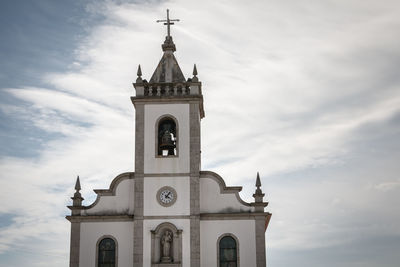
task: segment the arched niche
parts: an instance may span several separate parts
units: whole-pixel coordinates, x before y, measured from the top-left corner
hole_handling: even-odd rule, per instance
[[[151,230],[151,255],[152,267],[165,266],[166,264],[169,266],[180,267],[182,263],[182,230],[177,229],[177,227],[171,223],[166,222],[157,226],[155,230]],[[163,238],[168,232],[171,234],[170,253],[170,259],[165,258],[163,252]]]

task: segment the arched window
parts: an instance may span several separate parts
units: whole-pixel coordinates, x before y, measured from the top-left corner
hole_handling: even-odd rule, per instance
[[[177,155],[177,127],[175,121],[175,120],[170,117],[164,117],[158,122],[157,135],[157,145],[158,143],[157,154],[160,156],[172,156]]]
[[[98,263],[97,267],[116,267],[116,246],[115,242],[112,238],[106,237],[108,238],[104,238],[99,242],[98,247]]]
[[[231,236],[227,235],[220,238],[219,243],[219,267],[238,267],[238,254],[237,243],[235,239]]]

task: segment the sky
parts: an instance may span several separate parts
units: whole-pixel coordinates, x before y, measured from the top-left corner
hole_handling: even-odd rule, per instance
[[[230,186],[243,185],[242,198],[251,202],[258,170],[272,217],[266,236],[268,267],[332,267],[397,267],[400,261],[400,67],[400,1],[346,0],[297,0],[244,1],[230,0],[119,1],[1,0],[0,7],[0,209],[0,266],[68,266],[70,223],[66,220],[76,177],[80,175],[85,206],[95,200],[93,189],[108,188],[113,178],[120,173],[134,170],[134,109],[130,101],[138,63],[142,66],[143,78],[149,79],[162,55],[161,45],[165,37],[165,27],[154,21],[165,18],[165,10],[169,7],[171,17],[181,19],[171,29],[177,49],[175,55],[186,78],[191,77],[193,64],[197,64],[198,76],[202,83],[206,116],[202,121],[202,169],[218,172]]]

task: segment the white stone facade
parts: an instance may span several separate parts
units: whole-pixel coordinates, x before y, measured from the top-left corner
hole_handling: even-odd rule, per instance
[[[254,211],[254,207],[245,205],[240,199],[236,188],[232,189],[226,188],[217,175],[206,172],[200,180],[200,213],[205,215],[200,224],[200,251],[202,267],[217,266],[218,238],[223,235],[228,233],[236,236],[239,241],[239,252],[240,266],[257,266],[255,262],[256,257],[255,220],[249,216]],[[82,218],[80,233],[80,255],[79,266],[96,266],[96,244],[103,236],[111,236],[118,242],[118,266],[133,266],[133,221],[125,221],[129,218],[124,217],[120,218],[116,215],[134,215],[133,205],[134,179],[130,179],[126,175],[124,180],[116,184],[116,187],[108,190],[116,194],[108,195],[99,195],[95,205],[88,209],[82,209],[81,214]],[[145,181],[144,210],[144,216],[148,218],[144,220],[143,239],[143,266],[151,266],[151,231],[161,224],[167,222],[171,223],[183,231],[182,266],[190,267],[190,234],[190,218],[183,218],[190,215],[190,201],[188,175],[178,177],[146,177]],[[156,198],[156,190],[167,184],[175,188],[179,197],[173,207],[165,208],[158,204]],[[245,214],[245,217],[231,218],[227,210]],[[115,221],[108,221],[105,217],[109,217]],[[85,221],[85,217],[94,221]],[[96,215],[100,218],[90,218]],[[160,219],[163,215],[165,219]]]
[[[71,246],[70,267],[102,267],[101,262],[110,261],[112,266],[127,267],[175,266],[192,267],[218,267],[221,260],[235,261],[236,266],[247,267],[266,267],[265,246],[265,233],[271,214],[263,210],[267,204],[263,199],[258,176],[254,203],[246,203],[239,197],[240,187],[228,187],[218,174],[200,170],[200,121],[204,114],[201,84],[198,80],[196,69],[192,79],[185,80],[173,54],[175,47],[170,36],[163,45],[164,54],[150,82],[142,81],[140,68],[135,85],[136,96],[131,98],[136,110],[135,172],[124,173],[116,177],[112,182],[109,189],[95,190],[98,196],[94,203],[88,206],[82,206],[82,198],[79,192],[80,186],[78,179],[71,209],[73,213],[66,218],[71,221]],[[103,239],[108,241],[107,246],[99,245]],[[222,247],[223,242],[229,242],[231,247]],[[165,187],[164,200],[160,193]],[[165,127],[160,123],[167,120]],[[230,259],[221,259],[227,255]]]

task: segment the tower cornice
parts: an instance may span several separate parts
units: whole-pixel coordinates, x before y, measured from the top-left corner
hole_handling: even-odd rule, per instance
[[[147,103],[158,104],[185,103],[198,102],[199,104],[200,117],[202,118],[206,115],[205,114],[203,103],[203,96],[201,95],[177,95],[175,96],[154,96],[150,97],[146,96],[133,96],[131,97],[131,101],[134,106],[136,106],[136,104],[145,104]]]

